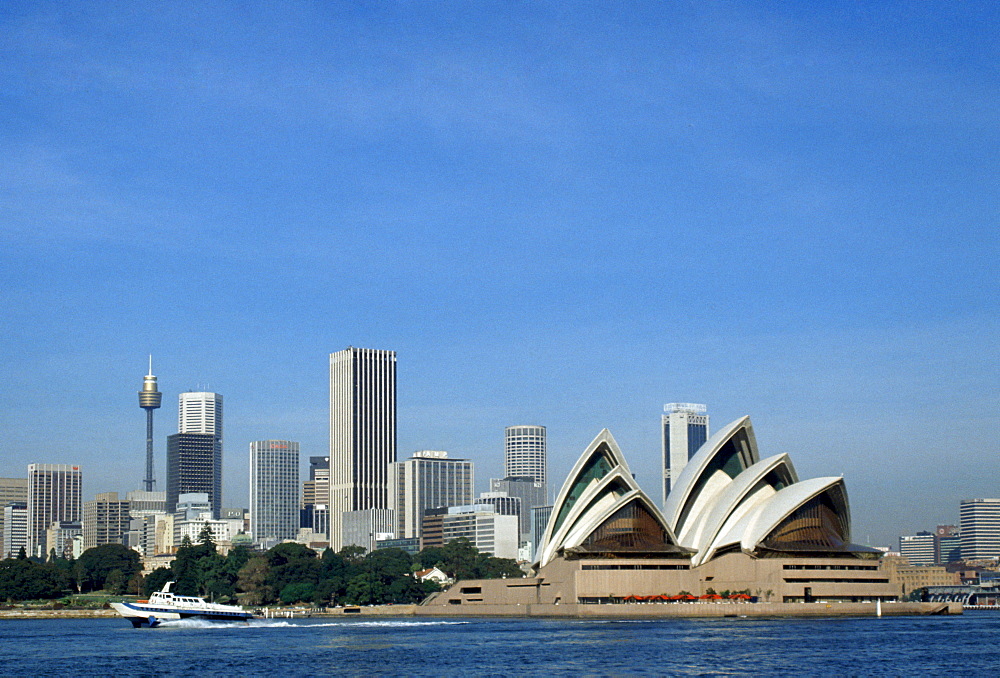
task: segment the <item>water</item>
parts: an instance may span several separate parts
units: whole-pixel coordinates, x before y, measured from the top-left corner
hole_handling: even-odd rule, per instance
[[[0,676],[200,676],[431,675],[493,676],[510,675],[871,675],[896,676],[919,672],[940,675],[992,675],[1000,671],[1000,650],[994,640],[1000,632],[1000,613],[968,611],[964,616],[809,619],[670,619],[664,620],[434,619],[257,620],[245,625],[189,621],[169,623],[158,629],[133,629],[124,619],[0,621]]]

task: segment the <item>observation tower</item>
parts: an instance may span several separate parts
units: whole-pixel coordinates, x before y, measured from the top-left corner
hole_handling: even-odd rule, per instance
[[[152,373],[152,360],[150,355],[149,362],[149,372],[144,378],[142,390],[138,392],[139,406],[146,411],[147,423],[146,456],[146,469],[144,487],[145,491],[153,491],[155,486],[154,471],[153,438],[153,411],[161,407],[162,394],[157,389],[157,379]]]

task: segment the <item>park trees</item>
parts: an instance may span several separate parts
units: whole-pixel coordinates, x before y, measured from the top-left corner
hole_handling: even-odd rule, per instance
[[[106,589],[109,583],[116,588],[115,593],[136,593],[137,591],[127,591],[128,583],[136,581],[136,576],[141,570],[139,553],[120,544],[106,544],[85,550],[74,565],[74,576],[81,591],[85,592]]]

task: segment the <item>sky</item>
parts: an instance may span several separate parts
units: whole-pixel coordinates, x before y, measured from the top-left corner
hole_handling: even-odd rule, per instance
[[[660,417],[665,402],[707,403],[712,430],[750,414],[763,457],[787,451],[801,477],[844,475],[850,497],[855,541],[895,546],[899,535],[957,522],[960,499],[1000,496],[998,336],[1000,11],[993,2],[706,2],[11,2],[0,17],[0,476],[23,477],[30,462],[82,465],[85,494],[140,489],[145,467],[145,415],[136,401],[151,353],[164,404],[155,414],[158,488],[164,489],[165,436],[176,431],[177,396],[187,390],[213,390],[225,396],[225,505],[246,506],[250,441],[281,438],[300,442],[303,464],[328,448],[328,354],[352,346],[395,350],[398,357],[398,453],[438,448],[475,461],[477,492],[503,473],[503,427],[522,423],[547,426],[552,493],[589,442],[606,426],[618,440],[641,485],[659,503]]]

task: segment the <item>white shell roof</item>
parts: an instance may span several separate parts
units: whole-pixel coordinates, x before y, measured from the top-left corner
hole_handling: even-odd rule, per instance
[[[665,502],[663,513],[668,525],[678,534],[687,533],[684,525],[677,525],[681,515],[690,498],[698,505],[687,513],[687,519],[691,521],[712,499],[711,493],[704,490],[713,488],[716,494],[723,490],[726,482],[710,483],[711,488],[703,488],[698,497],[691,498],[691,493],[713,459],[722,449],[725,444],[741,430],[746,430],[748,439],[752,464],[757,462],[759,458],[756,442],[749,416],[745,416],[724,427],[711,436],[688,462],[678,477]]]

